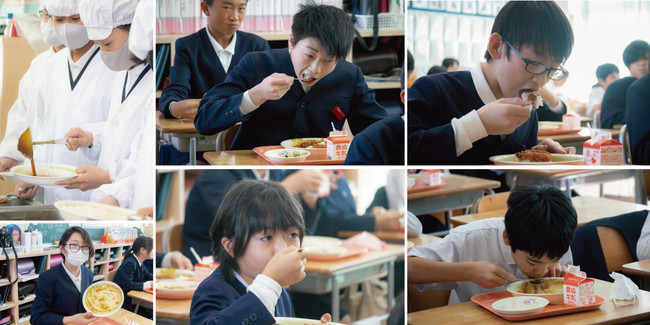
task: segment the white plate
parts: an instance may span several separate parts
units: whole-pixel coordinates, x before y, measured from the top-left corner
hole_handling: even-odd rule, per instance
[[[561,127],[562,126],[562,122],[556,122],[544,121],[540,121],[538,125],[538,130],[555,130]]]
[[[190,270],[172,269],[165,269],[157,268],[156,271],[156,277],[173,277],[178,280],[189,280],[195,277],[195,272]],[[165,273],[170,273],[169,275]]]
[[[113,282],[109,281],[100,281],[95,283],[88,287],[84,293],[82,300],[84,308],[88,311],[92,311],[87,306],[86,298],[88,293],[90,292],[91,288],[101,285],[109,285],[118,289],[115,291],[119,291],[121,299],[115,308],[115,309],[107,313],[98,314],[92,313],[96,316],[101,317],[107,317],[114,314],[121,308],[124,301],[124,294],[122,290],[118,285]]]
[[[310,152],[306,150],[296,149],[276,149],[270,150],[265,152],[264,154],[267,158],[273,162],[289,163],[300,162],[306,160],[309,155],[310,157]],[[297,157],[284,157],[285,152],[296,152],[301,155]]]
[[[544,298],[548,300],[550,304],[563,304],[564,300],[563,295],[563,289],[559,293],[545,294],[535,294],[521,293],[517,292],[517,291],[523,282],[530,281],[531,279],[527,280],[522,280],[514,282],[510,284],[505,289],[510,292],[513,296],[518,297],[539,297]],[[563,281],[563,277],[547,277],[543,278],[539,278],[544,280],[557,279]],[[559,286],[562,288],[564,286]]]
[[[114,206],[91,202],[71,200],[64,200],[60,201],[56,201],[54,205],[58,210],[61,217],[65,220],[88,220],[125,221],[130,217],[136,213],[130,210]]]
[[[522,162],[518,161],[514,154],[508,154],[502,155],[493,156],[489,158],[495,165],[580,165],[584,164],[582,155],[570,154],[552,154],[551,162]]]
[[[326,143],[326,138],[320,138],[314,137],[312,138],[298,138],[285,140],[280,143],[280,145],[286,148],[291,149],[300,149],[309,151],[311,153],[311,157],[315,159],[327,159],[327,148],[302,148],[297,146],[301,141],[308,140],[316,140],[320,142]]]
[[[63,185],[56,185],[55,181],[67,180],[76,177],[77,175],[76,171],[77,167],[68,165],[54,164],[35,164],[37,175],[46,175],[44,176],[32,176],[31,165],[27,164],[12,167],[10,172],[19,182],[36,185],[43,187],[60,187]]]
[[[302,247],[328,246],[338,246],[342,243],[341,239],[333,237],[319,236],[304,236],[302,243]]]
[[[176,294],[180,295],[191,294],[195,291],[199,284],[199,282],[192,281],[174,280],[156,280],[156,289],[159,293],[172,295]],[[173,286],[175,288],[169,288]]]
[[[280,317],[275,317],[275,320],[277,324],[286,325],[322,325],[322,323],[318,320],[306,319],[302,318]],[[328,322],[327,325],[342,325],[344,324],[333,322]]]
[[[492,307],[498,311],[502,314],[509,315],[519,315],[535,313],[540,311],[550,303],[547,299],[540,297],[511,297],[498,300],[492,304]]]

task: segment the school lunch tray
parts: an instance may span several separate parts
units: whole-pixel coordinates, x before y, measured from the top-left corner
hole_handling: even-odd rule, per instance
[[[284,146],[262,146],[253,148],[253,151],[261,158],[265,160],[265,161],[274,165],[342,165],[346,159],[331,160],[326,158],[312,158],[310,159],[309,155],[304,161],[296,162],[289,162],[285,163],[279,162],[272,162],[269,158],[265,156],[265,152],[276,149],[284,149]]]
[[[506,315],[501,313],[492,307],[492,304],[498,300],[514,296],[506,290],[499,291],[491,292],[475,295],[470,300],[496,315],[508,321],[520,321],[540,318],[586,311],[597,309],[608,300],[596,294],[596,303],[584,306],[570,307],[566,307],[562,304],[558,304],[556,305],[550,304],[546,306],[539,312],[529,314],[517,315]]]
[[[162,137],[175,148],[181,152],[190,152],[190,138],[195,137],[197,138],[196,151],[199,152],[210,151],[214,151],[216,147],[216,143],[217,135],[207,136],[200,135],[191,133],[163,133]]]

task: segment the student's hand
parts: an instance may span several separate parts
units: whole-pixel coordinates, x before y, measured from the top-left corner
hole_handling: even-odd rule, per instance
[[[169,109],[172,115],[178,118],[185,118],[194,119],[197,114],[199,106],[200,99],[187,99],[175,102],[174,102],[169,105]]]
[[[252,88],[248,91],[252,102],[258,107],[268,100],[278,100],[286,94],[294,82],[294,78],[282,73],[274,73],[267,77],[259,84]]]
[[[297,248],[293,246],[285,248],[277,253],[269,260],[262,273],[276,281],[282,287],[287,287],[304,279],[306,276],[304,269],[305,260],[309,254],[306,250],[299,252]]]
[[[549,138],[545,139],[537,145],[530,149],[546,151],[551,153],[568,154],[576,154],[576,147],[563,147],[557,142]]]
[[[480,262],[472,262],[472,267],[468,269],[469,279],[480,286],[487,289],[493,288],[505,285],[509,281],[515,281],[516,277],[505,270],[498,265],[488,262],[482,261]]]
[[[489,135],[507,135],[513,133],[516,129],[527,121],[530,117],[530,113],[532,108],[531,104],[524,101],[520,98],[503,98],[485,105],[477,110],[480,119]]]
[[[92,312],[87,312],[85,313],[79,313],[72,316],[67,316],[63,318],[63,324],[76,324],[83,325],[88,324],[98,319],[98,317],[93,316]]]
[[[371,214],[375,216],[375,227],[377,231],[403,231],[404,229],[402,223],[400,223],[399,219],[404,217],[404,212],[399,211],[390,209],[388,210],[380,206],[376,206],[371,209]]]
[[[2,157],[1,159],[0,157],[0,172],[6,172],[10,170],[13,167],[17,165],[17,161],[11,158],[6,157]]]
[[[97,188],[102,185],[111,183],[110,176],[108,170],[93,166],[83,166],[76,169],[78,176],[68,180],[58,181],[55,183],[58,185],[65,185],[65,189],[78,189],[85,191]]]
[[[85,131],[80,128],[76,127],[71,129],[65,134],[66,142],[66,147],[71,151],[76,151],[80,147],[87,147],[93,144],[93,134]]]
[[[310,192],[318,192],[318,189],[321,183],[324,179],[323,176],[323,172],[320,170],[305,169],[292,173],[279,183],[288,190],[292,195],[299,194],[304,194]]]
[[[324,313],[320,319],[321,324],[322,323],[326,323],[331,322],[332,319],[330,314],[329,313],[325,313],[325,315]]]
[[[109,195],[105,197],[101,200],[97,203],[103,204],[115,206],[119,206],[119,203],[116,198],[111,195]]]
[[[567,271],[566,267],[561,265],[558,263],[553,263],[549,268],[547,272],[543,277],[564,277]]]
[[[172,268],[176,269],[187,270],[193,270],[193,266],[190,260],[185,256],[181,253],[176,251],[177,252],[170,252],[170,254],[172,254],[171,258],[171,262]]]
[[[29,200],[33,199],[36,195],[39,188],[39,186],[24,183],[20,183],[16,185],[14,194],[15,194],[18,199],[25,200]]]

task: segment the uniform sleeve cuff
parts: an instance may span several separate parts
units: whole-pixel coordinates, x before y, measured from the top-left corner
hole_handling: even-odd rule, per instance
[[[276,281],[269,277],[262,274],[258,274],[252,284],[247,288],[247,291],[251,292],[257,296],[267,309],[271,315],[275,315],[275,307],[280,296],[282,291],[281,287]]]
[[[244,116],[250,113],[259,107],[259,106],[255,105],[252,101],[249,94],[249,91],[245,91],[243,95],[241,103],[239,108],[240,110],[241,115]]]
[[[476,110],[473,110],[459,119],[454,118],[451,122],[454,132],[454,136],[457,156],[459,156],[466,151],[472,148],[473,143],[488,136],[487,132]]]

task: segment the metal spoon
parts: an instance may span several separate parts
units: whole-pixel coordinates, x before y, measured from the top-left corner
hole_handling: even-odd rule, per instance
[[[298,80],[304,82],[309,82],[315,79],[308,73],[304,72],[303,72],[300,77],[301,78],[295,78],[293,79]]]

